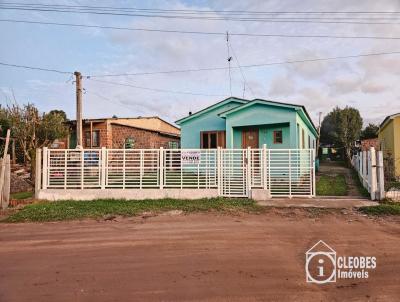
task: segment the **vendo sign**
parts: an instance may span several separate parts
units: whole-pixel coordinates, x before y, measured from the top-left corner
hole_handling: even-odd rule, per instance
[[[181,154],[181,163],[186,164],[199,164],[200,160],[200,152],[198,151],[182,151]]]

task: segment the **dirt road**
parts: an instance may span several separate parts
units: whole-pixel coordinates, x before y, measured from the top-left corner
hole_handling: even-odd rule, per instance
[[[147,218],[118,219],[114,221],[87,221],[34,224],[0,224],[0,301],[197,301],[400,301],[400,220],[396,218],[373,220],[355,213],[343,214],[339,212],[315,215],[305,210],[271,210],[263,215],[244,214],[232,216],[214,214],[164,215]],[[325,285],[309,284],[305,282],[305,252],[320,239],[324,240],[340,254],[351,256],[360,255],[377,257],[377,267],[366,280],[341,280]]]

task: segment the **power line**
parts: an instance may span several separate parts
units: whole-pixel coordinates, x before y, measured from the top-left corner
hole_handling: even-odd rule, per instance
[[[35,70],[51,72],[63,74],[73,74],[73,72],[64,71],[53,69],[44,68],[40,67],[35,67],[22,65],[12,64],[1,62],[0,61],[0,65],[11,67],[27,69],[31,70]]]
[[[344,56],[331,57],[296,60],[283,61],[277,62],[270,62],[257,64],[241,65],[242,68],[251,68],[264,67],[278,65],[290,64],[303,63],[334,60],[347,59],[362,57],[376,56],[389,55],[395,55],[400,54],[400,51],[396,52],[386,52],[374,53],[360,54]],[[167,74],[178,73],[195,72],[210,71],[225,70],[230,67],[207,67],[209,68],[186,69],[162,71],[146,72],[129,73],[111,74],[99,74],[89,75],[90,78],[109,77],[132,76],[154,75],[157,74]],[[240,67],[236,66],[232,66],[231,68],[240,68]]]
[[[395,14],[400,12],[394,11],[341,11],[254,11],[232,10],[208,10],[186,9],[162,9],[158,8],[154,9],[148,8],[123,7],[103,6],[94,6],[54,4],[44,4],[34,3],[36,4],[29,3],[7,2],[3,2],[3,4],[11,5],[28,6],[45,6],[75,8],[90,8],[115,10],[142,11],[150,11],[173,12],[177,12],[181,13],[185,12],[198,13],[228,13],[251,14],[312,14]]]
[[[112,85],[124,86],[139,89],[157,92],[167,93],[180,94],[188,95],[205,96],[210,96],[214,97],[215,96],[220,97],[224,97],[227,95],[217,94],[207,94],[191,92],[181,91],[170,90],[154,88],[146,87],[139,86],[125,83],[121,83],[108,81],[100,80],[96,80],[89,78],[91,80],[97,82],[104,83]]]
[[[99,11],[76,9],[62,9],[49,7],[45,8],[19,7],[7,7],[1,4],[0,9],[11,10],[33,11],[50,12],[88,14],[122,16],[159,18],[174,19],[197,20],[229,21],[246,22],[256,22],[279,23],[310,23],[343,24],[352,24],[385,25],[400,25],[400,22],[392,22],[352,21],[347,19],[360,20],[363,18],[342,18],[341,20],[336,17],[330,17],[329,20],[315,20],[317,17],[309,18],[294,17],[285,19],[281,17],[279,18],[257,18],[253,17],[249,18],[240,17],[212,16],[197,16],[175,15],[169,15],[134,13],[119,13],[107,11]],[[366,20],[371,20],[371,18],[365,19]],[[396,16],[395,20],[398,20]],[[328,19],[327,17],[322,19]],[[394,18],[390,18],[391,21]]]
[[[170,30],[160,29],[142,28],[120,27],[114,26],[92,25],[87,24],[65,23],[52,22],[36,21],[27,20],[5,19],[0,19],[0,22],[19,23],[32,24],[61,26],[72,27],[95,28],[115,30],[139,31],[150,32],[174,33],[183,34],[209,35],[222,36],[227,34],[223,32],[188,31],[180,30]],[[355,36],[333,35],[315,35],[293,34],[282,34],[250,33],[230,33],[231,36],[261,37],[303,38],[322,38],[345,39],[365,39],[388,40],[400,40],[400,37],[370,36]]]
[[[181,13],[185,12],[198,13],[227,13],[250,14],[257,14],[255,15],[264,14],[396,14],[400,13],[396,11],[335,11],[254,11],[232,10],[209,10],[187,9],[164,9],[156,8],[158,9],[144,8],[124,7],[102,6],[94,6],[54,4],[39,4],[11,2],[3,2],[3,4],[11,5],[28,6],[41,6],[45,7],[47,6],[58,7],[77,8],[81,8],[117,10],[140,11],[148,11],[171,12],[176,12]]]

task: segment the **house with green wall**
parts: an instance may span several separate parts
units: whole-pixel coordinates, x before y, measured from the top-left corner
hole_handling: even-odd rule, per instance
[[[379,127],[378,135],[380,146],[381,151],[383,151],[385,160],[386,160],[388,165],[387,170],[393,169],[393,173],[395,177],[400,179],[400,113],[397,113],[386,117]],[[392,174],[389,171],[388,174]]]
[[[193,149],[202,148],[207,149],[220,147],[225,148],[261,148],[265,144],[267,148],[276,149],[311,149],[316,148],[316,144],[318,133],[304,106],[260,99],[248,100],[234,97],[230,97],[206,108],[181,119],[175,122],[181,127],[181,148]]]

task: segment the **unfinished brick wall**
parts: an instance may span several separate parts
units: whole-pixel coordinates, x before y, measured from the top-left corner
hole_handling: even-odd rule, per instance
[[[118,125],[111,124],[112,138],[112,148],[123,148],[127,138],[131,138],[135,140],[134,147],[136,149],[147,149],[165,147],[163,148],[167,148],[170,141],[179,142],[181,138],[179,138],[165,134],[161,134],[157,132],[136,128]]]
[[[100,147],[104,147],[111,148],[111,140],[109,131],[107,129],[107,124],[108,123],[105,122],[101,123],[94,123],[92,129],[94,131],[100,131]],[[86,136],[88,131],[90,131],[90,125],[86,124],[83,127],[83,144],[84,148],[91,148],[89,147],[91,146],[86,144],[87,138]],[[99,148],[94,146],[93,148]]]

